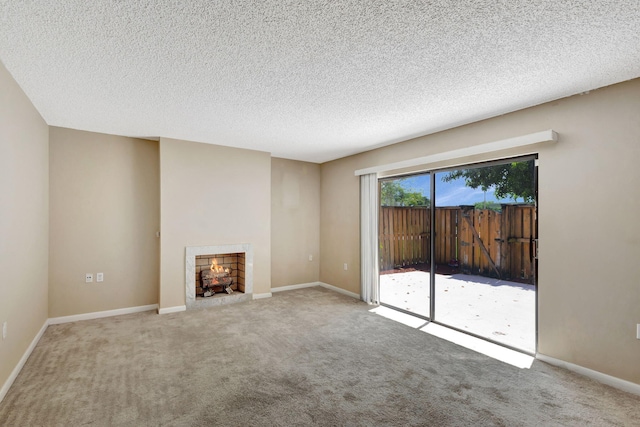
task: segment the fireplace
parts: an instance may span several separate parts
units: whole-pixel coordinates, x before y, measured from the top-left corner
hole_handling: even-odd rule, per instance
[[[200,255],[196,256],[196,272],[195,280],[196,286],[196,298],[203,297],[210,297],[220,293],[232,294],[234,291],[245,292],[245,253],[229,253],[227,254],[218,254]]]
[[[233,244],[231,245],[203,246],[186,247],[185,267],[186,289],[186,309],[207,307],[243,301],[252,299],[253,283],[253,249],[251,244]]]

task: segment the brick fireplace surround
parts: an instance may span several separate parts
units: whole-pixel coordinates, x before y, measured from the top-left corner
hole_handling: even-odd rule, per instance
[[[233,244],[229,245],[203,246],[196,246],[186,247],[185,263],[186,295],[186,308],[188,309],[209,307],[219,305],[251,300],[253,296],[253,249],[251,244]],[[223,294],[219,296],[206,298],[196,298],[196,256],[206,255],[227,254],[232,253],[244,253],[245,258],[244,275],[244,293],[236,292],[229,294]]]

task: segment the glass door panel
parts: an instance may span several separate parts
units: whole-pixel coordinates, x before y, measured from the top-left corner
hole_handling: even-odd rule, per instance
[[[535,292],[532,240],[536,238],[536,223],[534,159],[522,161],[514,161],[434,173],[435,197],[434,249],[435,275],[434,307],[433,320],[466,332],[519,349],[535,353]]]
[[[380,180],[379,250],[380,282],[380,300],[382,304],[426,318],[430,317],[430,240],[431,204],[430,199],[431,183],[430,174],[419,174],[405,177]]]

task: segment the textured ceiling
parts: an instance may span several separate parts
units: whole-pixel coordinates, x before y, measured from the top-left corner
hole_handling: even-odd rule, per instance
[[[318,163],[640,76],[640,0],[600,1],[596,0],[410,1],[235,1],[85,1],[0,1],[0,58],[50,125],[130,136],[163,136],[267,151],[276,156]]]

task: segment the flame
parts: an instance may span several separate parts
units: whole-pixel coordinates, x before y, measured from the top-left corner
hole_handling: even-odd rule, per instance
[[[223,267],[218,265],[217,262],[216,258],[214,258],[210,267],[211,270],[217,273],[225,271]]]
[[[220,273],[222,270],[222,266],[218,265],[218,260],[217,260],[214,258],[211,264],[211,270],[217,272],[215,273]]]

